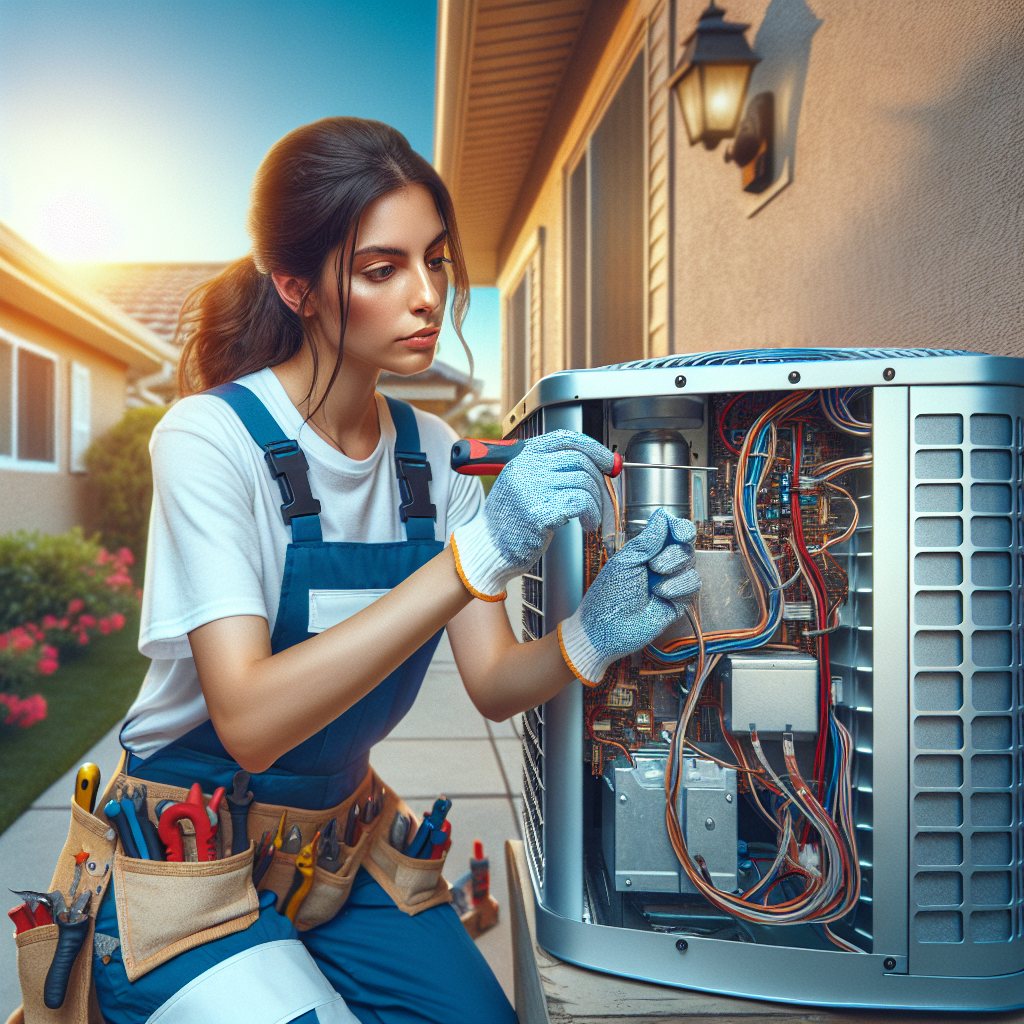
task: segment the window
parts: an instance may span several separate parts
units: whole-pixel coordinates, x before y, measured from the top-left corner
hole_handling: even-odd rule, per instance
[[[86,472],[84,457],[91,440],[91,381],[89,368],[76,362],[72,362],[70,382],[71,415],[70,446],[70,471],[75,472]]]
[[[43,350],[11,338],[0,337],[0,465],[15,466],[28,469],[56,469],[56,358]]]
[[[510,392],[506,406],[513,404],[523,397],[528,389],[530,338],[530,273],[528,269],[508,300],[506,309],[508,340],[507,350],[509,363],[506,378],[509,385]]]
[[[566,187],[567,236],[567,357],[571,367],[597,366],[644,357],[644,332],[645,285],[644,252],[645,187],[644,180],[644,54],[638,55],[587,143],[583,155],[568,176]]]

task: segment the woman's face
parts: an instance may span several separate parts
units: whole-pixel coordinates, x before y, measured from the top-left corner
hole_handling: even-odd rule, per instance
[[[344,331],[344,366],[352,369],[354,363],[403,375],[419,372],[431,365],[444,314],[448,282],[444,249],[447,236],[430,191],[423,185],[415,184],[387,194],[370,204],[362,215],[355,244],[347,323]],[[340,314],[337,286],[338,263],[346,246],[339,246],[327,263],[315,299],[321,342],[330,345],[334,355],[340,331]]]

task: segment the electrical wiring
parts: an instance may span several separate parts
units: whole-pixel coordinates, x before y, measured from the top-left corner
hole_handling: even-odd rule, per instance
[[[873,424],[857,420],[849,410],[849,404],[866,391],[859,387],[845,389],[826,389],[818,392],[820,406],[827,419],[842,432],[859,437],[870,437]]]

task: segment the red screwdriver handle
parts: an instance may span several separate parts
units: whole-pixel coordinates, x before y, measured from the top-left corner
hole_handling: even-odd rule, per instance
[[[523,450],[525,442],[521,440],[501,440],[461,439],[453,444],[451,455],[451,468],[462,475],[496,475],[501,472],[502,468]],[[622,456],[615,451],[613,468],[609,476],[616,477],[622,470]]]

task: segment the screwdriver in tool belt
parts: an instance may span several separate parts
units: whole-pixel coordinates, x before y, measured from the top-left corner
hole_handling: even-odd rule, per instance
[[[522,452],[526,442],[522,440],[504,440],[474,439],[460,439],[453,444],[450,459],[451,469],[463,475],[498,475],[505,465]],[[621,471],[623,463],[621,454],[613,452],[613,469],[607,476],[616,477]]]

